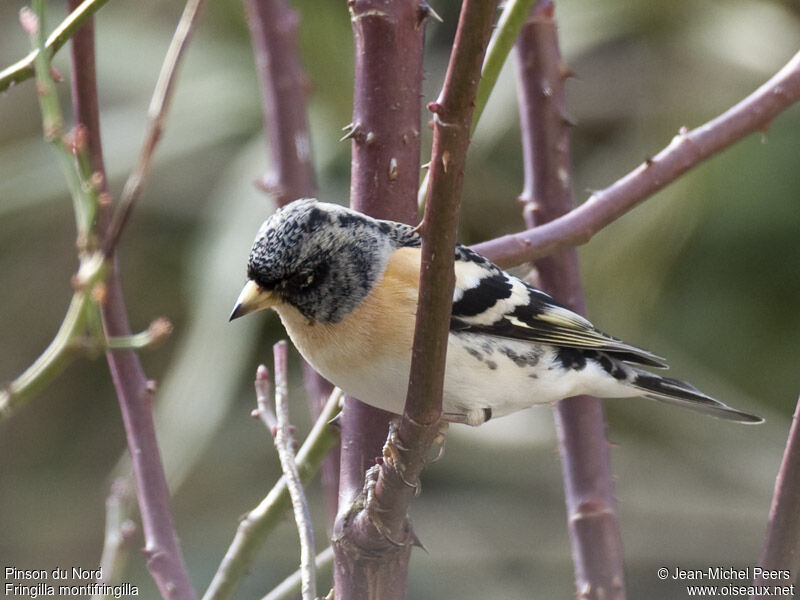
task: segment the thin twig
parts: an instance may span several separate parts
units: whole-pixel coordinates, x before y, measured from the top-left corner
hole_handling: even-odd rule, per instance
[[[90,17],[109,1],[107,0],[85,0],[61,22],[45,41],[45,46],[48,56],[52,57],[70,38],[82,25]],[[0,92],[4,91],[14,85],[34,76],[34,63],[40,49],[36,48],[24,58],[0,72]]]
[[[145,137],[136,166],[127,179],[121,195],[119,204],[114,212],[111,223],[103,241],[103,250],[107,256],[112,256],[132,209],[139,197],[150,167],[153,154],[162,134],[181,60],[194,32],[204,4],[206,0],[188,0],[170,44],[155,87],[148,110],[148,125]]]
[[[233,540],[209,586],[204,595],[202,600],[220,600],[232,598],[239,584],[252,562],[257,551],[291,506],[291,500],[287,489],[286,480],[283,476],[257,507],[250,511],[240,522]],[[335,388],[298,453],[296,461],[302,483],[307,483],[317,471],[323,458],[339,438],[338,427],[330,423],[339,411],[342,394],[340,388]]]
[[[254,384],[256,392],[257,408],[254,412],[265,425],[272,435],[292,503],[299,536],[301,551],[300,567],[302,596],[303,600],[314,600],[316,595],[313,530],[307,500],[302,487],[292,446],[294,442],[290,429],[288,409],[287,366],[287,342],[281,341],[274,345],[273,350],[275,369],[275,413],[271,409],[269,403],[269,372],[263,364],[258,366]]]
[[[108,585],[113,585],[119,582],[124,567],[130,555],[131,546],[130,542],[136,532],[136,527],[130,517],[131,509],[135,499],[135,495],[132,488],[132,479],[128,476],[119,476],[112,482],[109,494],[106,500],[106,515],[104,544],[100,562],[102,578],[99,582]],[[108,597],[104,594],[96,594],[93,600],[101,600]]]
[[[288,400],[288,375],[287,356],[288,344],[284,341],[279,341],[273,348],[275,375],[275,398],[277,425],[274,440],[292,502],[299,536],[301,551],[300,571],[302,583],[301,587],[303,600],[316,600],[316,570],[314,561],[315,549],[313,530],[308,503],[300,479],[292,445],[294,441],[290,430]]]
[[[430,12],[426,2],[418,0],[354,0],[348,3],[354,42],[353,117],[344,137],[351,140],[350,204],[354,208],[375,217],[417,224],[416,192],[419,182],[423,42],[426,22]],[[370,540],[356,533],[351,541],[348,534],[350,508],[364,487],[365,471],[381,453],[393,415],[347,396],[341,418],[342,431],[339,496],[339,511],[334,528],[334,586],[341,597],[358,598],[371,589],[388,600],[405,596],[410,547],[395,548],[378,535],[373,536],[384,553],[379,561],[374,560]]]
[[[771,78],[754,92],[718,117],[693,130],[682,129],[667,147],[604,190],[593,193],[585,203],[561,217],[534,229],[501,237],[476,245],[472,248],[505,268],[545,256],[564,248],[587,243],[595,233],[703,161],[720,152],[751,133],[764,132],[775,117],[800,99],[800,51]]]
[[[760,576],[755,578],[754,585],[758,586],[779,584],[786,587],[792,582],[796,582],[800,573],[800,397],[797,403],[782,460],[776,480],[769,516],[769,520],[763,548],[758,565],[763,570]],[[786,570],[790,572],[790,578],[767,579],[765,573]],[[756,600],[756,596],[751,596],[751,600]],[[759,594],[758,598],[766,597]]]
[[[555,408],[571,542],[577,588],[580,597],[589,600],[625,600],[622,544],[615,508],[614,490],[602,404],[597,398],[581,396],[560,401]],[[540,0],[533,8],[517,42],[516,55],[524,172],[524,187],[520,197],[527,227],[539,226],[569,211],[572,205],[569,127],[566,117],[566,98],[564,82],[569,71],[562,63],[552,0]],[[577,312],[586,313],[576,248],[567,248],[535,262],[541,287]]]

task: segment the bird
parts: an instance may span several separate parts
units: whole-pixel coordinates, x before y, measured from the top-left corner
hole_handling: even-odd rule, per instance
[[[409,376],[418,297],[421,259],[421,238],[414,226],[376,219],[341,205],[300,198],[275,211],[259,228],[247,261],[247,279],[230,316],[230,320],[271,307],[277,313],[294,345],[312,367],[350,396],[391,413],[402,414]],[[526,408],[584,394],[605,398],[642,397],[664,402],[723,419],[745,423],[762,423],[761,417],[732,408],[680,380],[655,374],[645,368],[668,368],[662,357],[600,332],[588,320],[464,245],[454,246],[455,283],[446,358],[442,404],[442,421],[476,426]]]

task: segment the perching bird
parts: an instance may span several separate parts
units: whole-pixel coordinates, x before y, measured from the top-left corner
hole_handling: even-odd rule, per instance
[[[377,220],[345,207],[302,198],[278,210],[260,227],[249,257],[246,281],[230,319],[270,307],[278,313],[298,350],[318,372],[355,398],[398,415],[403,411],[409,375],[421,260],[421,238],[411,226],[390,221]],[[579,394],[607,397],[644,396],[725,419],[749,423],[762,422],[760,417],[733,409],[681,381],[652,374],[639,366],[666,368],[662,358],[597,331],[590,322],[468,248],[460,245],[455,247],[455,281],[443,396],[443,420],[473,425],[538,404],[548,403]]]

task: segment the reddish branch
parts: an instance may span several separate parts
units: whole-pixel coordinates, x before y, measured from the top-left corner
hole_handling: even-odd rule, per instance
[[[568,520],[578,597],[590,599],[621,599],[625,598],[622,545],[615,505],[613,485],[602,404],[596,397],[580,396],[561,401],[556,405],[555,412],[565,486]],[[564,81],[569,71],[562,62],[552,0],[541,0],[534,7],[519,36],[516,47],[525,180],[521,199],[527,225],[531,228],[550,222],[572,209],[570,150]],[[579,313],[585,310],[576,248],[562,250],[535,262],[541,287]]]
[[[107,360],[119,401],[137,485],[137,493],[146,543],[144,551],[148,559],[148,567],[163,597],[172,600],[194,600],[197,596],[190,583],[179,547],[169,508],[169,494],[157,444],[151,404],[153,387],[146,377],[136,354],[129,350],[107,351]],[[88,146],[93,166],[104,176],[100,134],[94,54],[93,28],[84,26],[73,38],[72,63],[73,109],[76,122],[83,124],[88,131]],[[107,282],[107,294],[101,310],[106,336],[130,336],[131,332],[115,262],[113,264]],[[69,0],[71,10],[81,3],[77,0]]]
[[[429,106],[434,113],[434,140],[428,203],[421,231],[423,239],[420,300],[418,306],[409,386],[405,410],[397,430],[393,431],[383,450],[383,461],[371,472],[366,496],[345,516],[349,543],[356,543],[362,554],[344,566],[354,573],[353,566],[361,569],[359,587],[353,597],[374,597],[375,591],[380,598],[405,598],[405,563],[396,565],[393,571],[377,573],[371,563],[376,554],[383,557],[392,547],[406,562],[409,548],[416,540],[407,518],[407,510],[412,498],[430,446],[439,431],[444,370],[454,281],[453,264],[457,220],[474,100],[480,75],[480,70],[494,15],[495,3],[478,0],[466,0],[463,5],[447,75],[441,97]],[[365,557],[362,549],[369,549],[373,557]]]
[[[296,12],[290,8],[285,0],[244,0],[246,13],[261,91],[263,120],[272,160],[272,173],[262,180],[262,185],[274,195],[279,206],[303,197],[313,197],[315,189],[306,101],[308,82],[302,67],[297,42],[297,28],[299,20]]]
[[[298,15],[285,0],[244,0],[245,8],[261,91],[264,128],[272,160],[272,172],[261,180],[260,185],[273,194],[279,207],[298,198],[316,196],[307,113],[307,101],[308,81],[302,67],[297,40]],[[322,465],[322,481],[329,524],[332,528],[338,504],[339,470],[339,450],[338,445],[325,458]],[[304,378],[312,413],[316,417],[330,395],[333,386],[304,362]]]
[[[699,127],[690,131],[683,128],[666,148],[606,189],[595,193],[583,204],[563,216],[535,229],[502,237],[476,245],[474,249],[503,266],[511,266],[551,254],[561,249],[588,242],[595,233],[695,166],[730,146],[742,138],[754,132],[765,132],[774,118],[781,112],[800,99],[800,52],[777,73],[753,93],[718,117]]]
[[[789,570],[791,574],[791,581],[795,582],[800,574],[800,499],[800,399],[798,399],[781,465],[776,480],[765,541],[758,565],[765,570]],[[757,577],[754,585],[788,585],[787,580],[768,580],[762,577]]]
[[[427,4],[420,0],[400,0],[393,2],[378,0],[348,0],[355,45],[355,72],[353,122],[348,126],[346,137],[352,139],[351,206],[376,217],[412,223],[416,222],[416,190],[419,182],[422,63],[424,22],[428,14]],[[352,527],[346,511],[363,488],[365,472],[380,454],[392,415],[346,397],[341,420],[342,430],[339,500],[340,512],[334,530],[335,567],[334,572],[336,598],[367,598],[371,591],[386,599],[405,597],[405,584],[410,547],[390,545],[374,528]],[[374,560],[376,551],[381,560]]]

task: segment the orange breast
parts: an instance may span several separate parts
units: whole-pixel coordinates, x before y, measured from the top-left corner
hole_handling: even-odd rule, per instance
[[[420,266],[420,250],[416,248],[402,248],[392,253],[381,281],[371,291],[364,301],[340,322],[333,324],[315,323],[304,317],[293,307],[286,305],[276,307],[292,340],[303,355],[318,371],[335,382],[338,374],[362,371],[371,363],[396,360],[402,363],[410,361],[418,293],[418,285]]]

